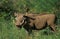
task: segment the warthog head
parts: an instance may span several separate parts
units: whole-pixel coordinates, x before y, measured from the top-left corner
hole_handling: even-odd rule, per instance
[[[15,13],[14,16],[15,14],[15,21],[14,22],[17,27],[21,28],[24,24],[24,20],[25,20],[23,16],[25,14],[19,14]]]
[[[20,28],[26,24],[28,24],[30,21],[30,19],[34,20],[35,19],[28,16],[25,15],[27,14],[22,14],[18,13],[20,14],[16,13],[14,15],[16,16],[15,21],[15,25]],[[28,15],[30,15],[29,13]]]

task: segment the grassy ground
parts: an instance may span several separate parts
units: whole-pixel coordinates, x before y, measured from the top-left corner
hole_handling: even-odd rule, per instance
[[[1,19],[0,17],[0,39],[60,39],[60,34],[59,25],[56,25],[59,27],[57,28],[58,32],[56,33],[52,33],[48,30],[50,29],[46,29],[38,31],[34,34],[33,34],[28,38],[26,31],[25,31],[23,27],[20,31],[10,20],[10,22],[6,21],[5,22],[3,18]],[[48,34],[43,34],[47,32],[43,32],[46,31],[50,33]]]

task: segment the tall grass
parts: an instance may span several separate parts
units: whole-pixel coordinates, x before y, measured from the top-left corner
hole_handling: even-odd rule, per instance
[[[6,21],[2,18],[0,18],[0,39],[56,39],[60,39],[60,33],[59,26],[57,24],[58,28],[57,27],[58,31],[57,33],[51,33],[49,29],[46,29],[48,28],[35,32],[33,32],[31,36],[28,36],[25,29],[23,27],[21,30],[16,27],[12,22],[13,21]],[[48,34],[45,33],[49,32],[48,33]],[[28,37],[29,37],[30,38],[28,38]]]

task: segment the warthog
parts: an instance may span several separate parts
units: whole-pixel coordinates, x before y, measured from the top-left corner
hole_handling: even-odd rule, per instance
[[[55,24],[55,20],[56,18],[55,14],[17,14],[15,13],[16,18],[15,19],[15,25],[20,28],[23,26],[29,33],[33,30],[38,30],[43,29],[47,26],[45,25],[49,25],[49,26],[52,30],[52,31],[56,32]]]

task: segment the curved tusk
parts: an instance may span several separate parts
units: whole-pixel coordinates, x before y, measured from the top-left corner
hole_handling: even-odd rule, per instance
[[[20,22],[20,26],[21,25],[24,23],[24,19],[21,24]]]

